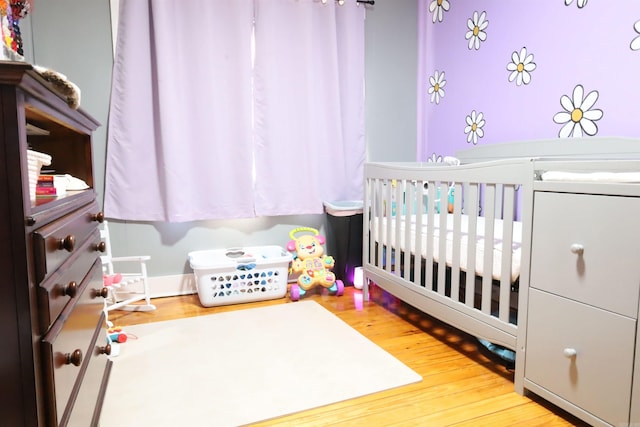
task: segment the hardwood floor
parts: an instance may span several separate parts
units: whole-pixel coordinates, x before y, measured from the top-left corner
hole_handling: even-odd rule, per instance
[[[586,424],[535,396],[521,396],[513,391],[513,373],[479,350],[475,338],[448,326],[418,311],[376,287],[371,286],[371,301],[363,303],[361,291],[348,287],[342,297],[336,297],[317,292],[307,296],[320,304],[421,375],[424,379],[418,383],[255,424],[261,426],[314,426],[318,425],[421,426],[581,426]],[[291,303],[288,298],[235,305],[206,308],[201,305],[196,295],[154,299],[157,310],[153,312],[132,312],[114,311],[109,313],[110,319],[117,327],[159,321],[276,304]]]

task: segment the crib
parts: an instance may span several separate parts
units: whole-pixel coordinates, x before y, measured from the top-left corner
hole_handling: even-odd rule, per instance
[[[532,141],[476,147],[458,152],[444,163],[367,163],[364,168],[365,180],[363,249],[364,295],[367,300],[370,282],[427,314],[481,339],[513,351],[517,354],[514,379],[516,391],[523,394],[525,331],[530,270],[533,223],[534,190],[548,179],[572,179],[570,175],[560,178],[553,173],[590,173],[603,170],[619,172],[638,170],[640,155],[640,141],[621,138],[590,138],[575,140],[554,140]],[[586,181],[580,184],[583,188],[601,184]]]
[[[457,166],[434,164],[365,164],[366,205],[364,264],[365,277],[384,289],[425,312],[469,333],[510,349],[516,349],[518,297],[526,267],[521,261],[527,257],[527,239],[531,225],[526,213],[531,202],[533,166],[531,159],[497,160]]]

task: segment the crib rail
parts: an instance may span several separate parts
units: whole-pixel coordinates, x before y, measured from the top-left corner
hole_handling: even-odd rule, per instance
[[[529,226],[522,223],[522,208],[528,201],[533,173],[532,163],[525,159],[458,166],[445,166],[432,163],[422,164],[370,163],[365,166],[364,266],[365,283],[369,280],[423,311],[472,334],[512,349],[516,347],[517,314],[523,237]]]

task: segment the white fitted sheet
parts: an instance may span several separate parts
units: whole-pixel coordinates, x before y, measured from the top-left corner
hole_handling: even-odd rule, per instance
[[[453,250],[454,230],[454,215],[447,215],[447,229],[444,234],[440,229],[440,214],[434,214],[433,258],[435,262],[440,262],[440,239],[443,234],[446,239],[446,265],[452,267],[454,258]],[[507,261],[507,254],[504,250],[503,240],[504,221],[500,219],[495,219],[494,224],[492,252],[492,278],[500,281],[503,258]],[[512,221],[513,226],[511,247],[506,249],[511,252],[511,283],[515,282],[520,275],[522,236],[522,222]],[[474,273],[480,276],[484,275],[485,243],[485,231],[486,225],[484,217],[478,217],[476,230],[476,256]],[[468,272],[469,228],[469,215],[461,215],[459,264],[462,271]],[[370,234],[372,239],[381,244],[387,244],[387,217],[372,219]],[[428,215],[424,214],[422,220],[422,227],[419,236],[422,240],[421,247],[421,254],[426,260],[428,252],[427,243]],[[411,228],[409,250],[415,254],[416,240],[416,215],[410,217],[409,223]],[[400,216],[400,236],[399,243],[402,251],[408,251],[405,241],[407,221],[404,216]],[[395,217],[392,217],[391,232],[391,241],[396,242],[395,236],[396,228]],[[380,219],[383,227],[379,229]]]

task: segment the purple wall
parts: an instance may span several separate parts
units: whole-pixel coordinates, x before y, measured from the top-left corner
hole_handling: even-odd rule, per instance
[[[579,136],[609,136],[640,137],[640,0],[597,1],[579,0],[512,1],[496,0],[479,1],[457,0],[432,0],[419,0],[418,160],[426,160],[454,154],[456,150],[478,145],[532,139],[567,138]],[[446,81],[439,96],[434,95],[437,81],[436,72]],[[477,42],[471,36],[475,23],[480,29]],[[475,139],[470,130],[474,110],[476,127]],[[525,65],[524,72],[517,72],[516,67],[522,61]],[[438,7],[443,12],[439,21]],[[519,57],[524,47],[526,54]]]

